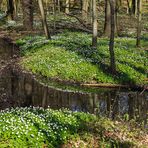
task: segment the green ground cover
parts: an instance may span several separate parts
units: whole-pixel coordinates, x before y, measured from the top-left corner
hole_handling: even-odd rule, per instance
[[[141,41],[142,48],[135,48],[135,38],[115,38],[115,48],[116,62],[118,74],[114,76],[110,74],[109,65],[109,57],[108,42],[109,42],[107,38],[98,38],[98,48],[96,49],[91,48],[91,35],[85,33],[73,32],[65,31],[64,33],[53,36],[51,41],[47,40],[43,37],[28,37],[18,40],[17,43],[21,47],[23,56],[22,58],[21,65],[26,69],[31,71],[35,74],[39,74],[46,77],[55,78],[64,80],[73,81],[93,83],[120,83],[127,84],[125,83],[132,84],[144,84],[143,80],[147,77],[148,63],[148,59],[147,61],[148,54],[146,50],[144,50],[148,45],[145,39]]]
[[[8,109],[0,112],[0,148],[13,147],[55,147],[59,147],[63,145],[63,147],[67,145],[72,144],[72,146],[77,143],[81,147],[87,146],[94,147],[92,140],[95,141],[95,146],[104,147],[135,146],[135,145],[144,147],[146,141],[142,143],[143,138],[148,135],[137,128],[133,127],[133,124],[125,124],[118,122],[113,122],[108,119],[85,113],[81,112],[73,112],[65,109],[61,110],[56,110],[31,107],[25,108]]]

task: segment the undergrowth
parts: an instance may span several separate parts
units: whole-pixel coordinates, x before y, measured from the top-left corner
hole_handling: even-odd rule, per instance
[[[53,110],[49,108],[47,109],[31,107],[28,107],[22,108],[8,109],[0,112],[0,148],[9,147],[59,147],[64,144],[65,145],[70,142],[83,141],[86,145],[91,146],[89,144],[90,140],[97,138],[96,142],[100,148],[101,146],[106,147],[111,147],[128,146],[141,145],[139,138],[143,136],[143,132],[134,128],[133,129],[126,125],[117,122],[113,122],[108,119],[85,113],[81,112],[73,112],[65,109],[61,110]],[[124,133],[124,139],[122,136]],[[140,136],[139,134],[140,131]]]
[[[109,42],[107,38],[98,38],[98,48],[94,50],[91,46],[91,35],[85,34],[87,33],[71,32],[65,31],[64,33],[53,36],[51,41],[47,40],[43,37],[27,37],[23,39],[18,40],[17,42],[22,48],[23,59],[21,63],[27,70],[31,70],[35,74],[40,74],[44,76],[66,80],[94,83],[105,83],[142,84],[144,83],[144,80],[147,76],[148,66],[147,55],[148,55],[146,50],[143,49],[147,47],[147,42],[144,40],[141,41],[142,47],[141,49],[136,48],[135,43],[135,39],[131,38],[115,38],[115,51],[117,71],[119,73],[115,76],[111,75],[109,65],[110,65],[109,61],[110,56],[109,53],[108,44]]]

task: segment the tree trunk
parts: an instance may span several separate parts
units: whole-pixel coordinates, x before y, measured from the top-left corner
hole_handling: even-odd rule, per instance
[[[82,19],[86,21],[88,21],[88,12],[89,0],[83,0],[82,11]]]
[[[96,0],[92,0],[92,6],[93,10],[92,15],[93,13],[92,17],[93,21],[93,33],[92,42],[92,46],[93,48],[97,48],[97,43],[98,29],[97,17],[96,4]]]
[[[60,14],[60,0],[57,0],[57,3],[58,11]]]
[[[2,0],[0,0],[0,11],[1,9]]]
[[[138,13],[137,20],[137,37],[136,46],[139,47],[140,45],[140,40],[141,32],[142,28],[141,30],[142,26],[141,28],[142,13],[141,10],[142,12],[142,0],[137,0],[137,8],[138,12],[136,13]]]
[[[23,22],[24,30],[25,28],[28,32],[29,31],[33,30],[33,5],[32,0],[21,0],[22,4],[23,16]]]
[[[69,5],[70,1],[71,0],[66,0],[66,1],[65,5],[66,3],[65,9],[65,13],[68,14],[69,14],[69,9],[70,3]]]
[[[115,30],[115,0],[110,0],[111,14],[111,30],[110,41],[109,45],[110,57],[110,65],[112,74],[115,74],[116,72],[115,58],[114,51],[114,44]]]
[[[137,0],[135,0],[135,18],[137,15]]]
[[[107,37],[110,37],[111,31],[111,16],[110,18],[111,11],[110,4],[109,0],[105,0],[105,15],[104,30],[104,34],[103,35]],[[118,27],[117,29],[118,25],[118,14],[117,16],[118,12],[118,5],[116,2],[115,6],[116,10],[115,8],[115,13],[114,17],[115,21],[115,35],[119,34],[118,33]]]
[[[56,0],[53,0],[53,10],[54,22],[53,20],[54,31],[55,33],[56,27]]]
[[[16,20],[18,13],[18,9],[19,1],[18,0],[14,0],[14,16]]]
[[[132,12],[132,0],[127,0],[127,14],[130,14],[131,16]]]
[[[7,8],[8,6],[7,10],[9,10],[7,12],[9,21],[10,20],[14,20],[14,5],[13,0],[8,0],[7,3]]]
[[[111,23],[110,12],[111,14],[110,7],[109,0],[105,0],[105,17],[104,30],[104,36],[110,37],[111,29]]]
[[[115,19],[114,17],[115,21],[115,35],[118,36],[118,14],[120,6],[119,1],[117,0],[115,0]]]
[[[47,39],[51,39],[48,28],[47,21],[46,22],[46,17],[43,5],[43,0],[38,0],[38,2],[41,14],[42,20],[43,25],[45,34]]]
[[[132,14],[135,14],[135,0],[132,0]]]

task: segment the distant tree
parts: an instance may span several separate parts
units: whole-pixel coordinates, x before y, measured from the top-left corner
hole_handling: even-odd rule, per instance
[[[110,37],[111,31],[111,16],[110,18],[111,11],[110,4],[109,0],[105,0],[105,16],[104,27],[104,31],[103,35],[109,37]],[[118,24],[118,14],[117,16],[119,9],[119,5],[120,1],[118,0],[116,0],[115,5],[115,13],[114,17],[115,21],[115,35],[119,34],[118,33],[118,28],[117,30]]]
[[[14,6],[14,19],[16,19],[18,14],[18,12],[19,0],[13,0]]]
[[[57,5],[58,11],[60,14],[60,0],[57,0]]]
[[[136,17],[137,11],[137,0],[127,0],[127,13],[131,15],[134,14],[135,14]]]
[[[89,3],[89,16],[91,17],[90,17],[89,18],[90,23],[92,24],[92,5],[92,0],[90,0]]]
[[[47,21],[46,20],[46,16],[44,10],[43,4],[43,0],[38,0],[38,2],[41,14],[42,20],[43,25],[45,34],[47,39],[51,39],[50,34],[48,28]]]
[[[127,0],[127,13],[131,15],[132,13],[132,0]]]
[[[3,0],[0,0],[0,11],[1,9],[1,5]]]
[[[31,0],[21,0],[22,7],[23,13],[23,23],[24,29],[28,30],[29,31],[33,30],[33,1]]]
[[[138,0],[135,0],[135,18],[137,14],[137,3],[138,5],[137,1]]]
[[[82,3],[82,19],[86,21],[88,21],[88,12],[89,0],[83,0]]]
[[[116,72],[115,56],[114,51],[114,44],[115,30],[115,0],[109,0],[110,4],[111,12],[111,30],[110,41],[109,45],[110,57],[110,65],[112,74],[115,74]]]
[[[92,42],[92,47],[95,48],[97,47],[97,43],[98,29],[97,16],[97,8],[96,10],[97,7],[96,0],[92,0],[92,10],[93,8],[92,17],[92,21],[93,25],[92,23],[93,27],[93,31]]]
[[[7,5],[8,9],[7,7],[8,12],[7,10],[8,16],[9,21],[10,20],[14,20],[14,1],[12,0],[7,0]]]
[[[54,31],[55,33],[56,27],[56,11],[57,13],[56,8],[56,0],[52,0],[53,2],[53,12],[54,20],[53,21]],[[59,10],[58,9],[58,11],[59,11]]]
[[[65,13],[68,14],[69,14],[70,1],[71,0],[66,0],[65,5]]]
[[[104,29],[104,36],[108,36],[109,38],[111,31],[111,20],[110,13],[111,13],[109,0],[105,0],[105,16]]]
[[[142,0],[137,0],[137,15],[138,13],[137,20],[137,37],[136,46],[139,47],[140,45],[140,41],[141,31],[142,27],[141,27],[142,13]]]

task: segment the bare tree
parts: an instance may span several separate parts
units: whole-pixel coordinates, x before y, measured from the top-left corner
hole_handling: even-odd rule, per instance
[[[111,12],[111,30],[110,41],[109,45],[110,57],[110,65],[112,74],[115,74],[116,72],[115,56],[114,53],[114,44],[115,30],[115,0],[109,0],[110,4]]]
[[[97,43],[98,29],[97,16],[96,6],[97,8],[96,4],[96,0],[92,0],[92,6],[93,12],[92,12],[93,26],[93,32],[92,43],[92,47],[95,48],[97,47]]]
[[[42,20],[43,25],[45,34],[47,39],[51,39],[50,34],[48,28],[47,21],[46,20],[46,16],[44,10],[43,4],[43,0],[38,0],[38,2],[41,14]]]
[[[89,0],[83,0],[82,3],[82,16],[83,20],[88,21],[88,12]]]
[[[104,36],[108,36],[109,38],[111,31],[111,20],[110,13],[111,13],[109,0],[105,0],[105,16],[104,29]]]
[[[140,42],[141,30],[141,25],[142,15],[142,11],[141,13],[142,9],[142,0],[137,0],[137,11],[138,9],[137,15],[138,13],[137,20],[137,37],[136,46],[139,47],[140,46]]]
[[[21,0],[23,13],[23,25],[25,29],[29,31],[32,30],[33,30],[33,5],[32,0]]]
[[[65,13],[68,14],[69,14],[69,12],[70,0],[66,0],[65,5],[66,3],[65,8]]]
[[[14,4],[14,14],[15,20],[17,17],[18,13],[19,1],[20,0],[13,0]]]

